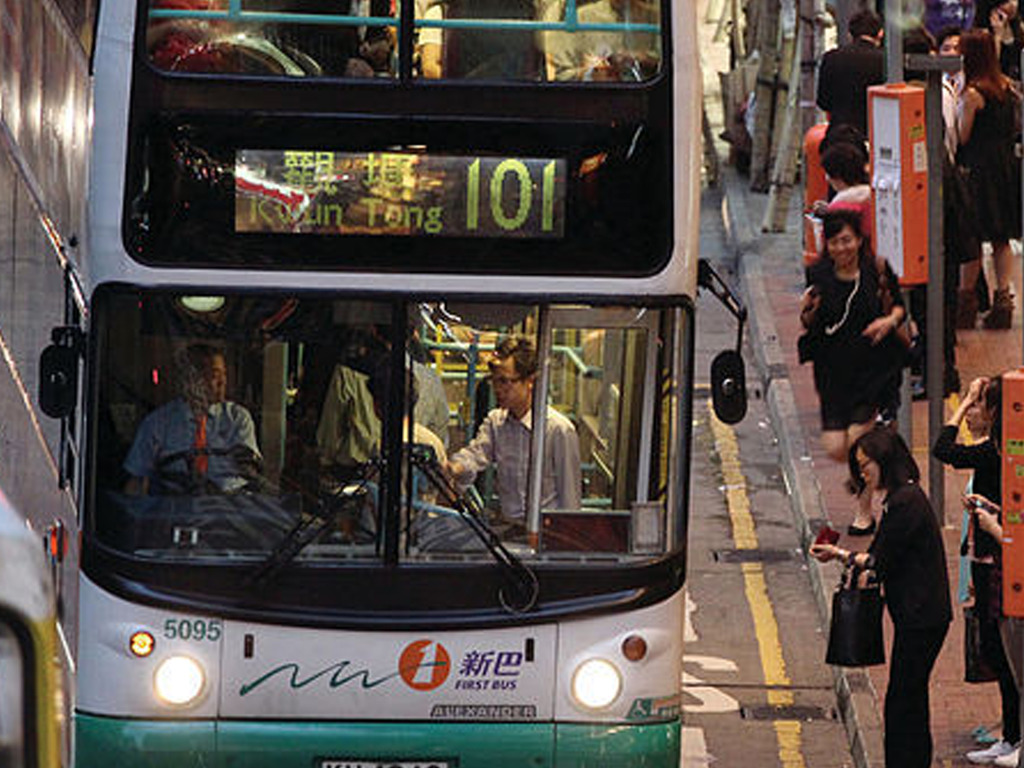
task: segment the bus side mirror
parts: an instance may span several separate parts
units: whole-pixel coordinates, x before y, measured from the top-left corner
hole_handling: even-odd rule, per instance
[[[78,352],[74,347],[61,344],[51,344],[42,351],[40,362],[39,403],[42,412],[53,418],[65,418],[73,412],[77,399],[78,365]]]
[[[711,366],[711,383],[712,403],[715,413],[719,420],[726,424],[736,424],[743,419],[747,411],[747,400],[744,362],[741,355],[735,350],[723,350],[713,360]]]

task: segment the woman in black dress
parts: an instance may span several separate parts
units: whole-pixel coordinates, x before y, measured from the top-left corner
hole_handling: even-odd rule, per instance
[[[813,361],[816,388],[819,395],[823,445],[829,457],[845,463],[852,443],[873,426],[879,413],[893,395],[893,383],[906,359],[906,350],[896,338],[896,331],[906,316],[896,277],[887,263],[879,264],[861,230],[861,216],[856,210],[828,211],[823,217],[824,249],[820,259],[807,272],[808,286],[801,303],[801,321],[806,331],[798,341],[800,362]],[[873,533],[875,525],[871,509],[871,498],[862,494],[849,534],[866,535]]]
[[[1015,116],[1020,104],[1013,92],[1010,79],[1000,70],[993,35],[986,30],[973,29],[961,35],[961,49],[964,63],[965,87],[961,97],[961,114],[959,127],[960,145],[957,162],[966,169],[968,194],[980,241],[991,243],[996,277],[996,287],[991,309],[984,321],[985,328],[1004,329],[1011,326],[1014,306],[1011,290],[1011,273],[1013,258],[1009,240],[1021,235],[1020,166],[1015,154],[1016,133]],[[965,288],[971,288],[977,280],[978,267],[964,264]]]
[[[986,749],[969,752],[966,756],[971,763],[985,763],[1009,753],[1020,741],[1020,696],[1000,637],[1001,599],[1001,542],[983,523],[988,521],[973,506],[968,539],[971,577],[983,656],[997,676],[1002,704],[1002,739]],[[932,450],[936,459],[955,468],[973,470],[970,499],[983,498],[999,504],[1001,497],[1001,460],[999,451],[1001,396],[1001,379],[980,378],[973,381],[959,407],[940,432]],[[968,445],[957,443],[957,435],[964,420],[976,441]],[[995,522],[1000,522],[997,512]]]
[[[889,768],[931,768],[932,748],[929,720],[929,678],[952,619],[943,537],[927,496],[918,485],[919,470],[902,438],[889,428],[879,426],[858,438],[851,449],[849,461],[852,481],[870,493],[884,492],[883,511],[878,531],[867,552],[855,553],[831,544],[814,544],[809,552],[823,563],[836,558],[857,567],[874,571],[882,584],[886,605],[895,627],[884,710],[885,765]]]

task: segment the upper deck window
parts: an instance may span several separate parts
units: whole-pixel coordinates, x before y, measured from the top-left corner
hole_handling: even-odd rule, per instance
[[[402,45],[402,5],[396,0],[350,0],[348,4],[318,0],[151,0],[146,29],[147,57],[156,68],[168,72],[238,74],[287,77],[396,78],[404,71],[423,79],[527,81],[643,82],[660,72],[662,58],[659,5],[645,0],[418,0],[405,12],[412,14],[412,45]]]

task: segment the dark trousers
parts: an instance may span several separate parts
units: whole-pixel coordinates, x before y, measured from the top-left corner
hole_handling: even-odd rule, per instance
[[[948,625],[925,628],[907,628],[896,625],[884,709],[885,768],[930,768],[932,760],[932,745],[929,716],[929,677],[948,630]]]
[[[996,601],[1001,584],[996,583],[1001,577],[1001,572],[993,565],[971,562],[971,570],[975,596],[975,604],[979,609],[979,623],[980,649],[983,656],[997,676],[1001,699],[1003,740],[1015,745],[1020,739],[1020,696],[1001,638],[998,619],[1000,607]]]

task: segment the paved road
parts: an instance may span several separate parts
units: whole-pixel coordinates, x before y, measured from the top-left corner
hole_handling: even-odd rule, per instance
[[[711,359],[717,351],[735,344],[735,324],[709,293],[702,293],[698,301],[695,411],[688,574],[689,605],[684,670],[684,766],[736,766],[828,768],[853,765],[844,729],[838,717],[831,670],[824,664],[824,636],[779,465],[779,449],[758,388],[750,349],[743,352],[748,359],[750,410],[745,420],[731,429],[710,419],[706,384]],[[709,190],[703,202],[701,248],[731,285],[736,283],[724,245],[717,195]]]

